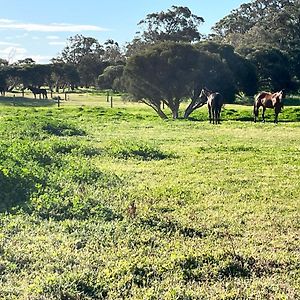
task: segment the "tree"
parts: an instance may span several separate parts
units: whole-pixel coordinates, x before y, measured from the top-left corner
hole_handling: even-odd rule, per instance
[[[201,98],[199,98],[202,88],[207,88],[210,90],[220,92],[224,96],[226,103],[232,103],[236,92],[236,87],[233,74],[226,63],[221,58],[218,54],[212,53],[198,49],[198,60],[196,63],[197,72],[194,80],[193,85],[192,93],[190,97],[191,101],[185,111],[184,116],[186,118],[188,118],[192,112],[205,104]]]
[[[76,67],[80,77],[80,84],[87,87],[95,84],[98,76],[102,73],[104,68],[110,63],[104,59],[118,59],[117,53],[118,47],[117,43],[111,40],[107,43],[105,48],[94,38],[90,37],[86,37],[82,35],[76,35],[68,39],[68,44],[63,50],[60,56],[55,59],[56,61],[74,65]]]
[[[90,37],[86,37],[78,34],[73,37],[68,38],[68,44],[63,50],[60,56],[59,57],[62,61],[66,63],[70,63],[75,65],[79,64],[84,57],[89,56],[95,58],[100,58],[104,51],[103,48],[95,38]]]
[[[276,91],[283,89],[287,89],[288,90],[293,89],[292,77],[290,72],[289,59],[284,53],[277,49],[273,48],[267,48],[269,49],[261,48],[256,49],[248,49],[249,52],[246,57],[256,65],[259,82],[260,89],[266,89]]]
[[[295,48],[294,50],[290,51],[289,52],[289,60],[290,70],[292,75],[295,76],[298,81],[298,87],[299,89],[300,75],[300,48]]]
[[[9,64],[8,60],[0,58],[0,67],[6,66],[10,65]]]
[[[36,62],[31,58],[27,58],[19,60],[15,63],[15,65],[22,66],[34,65]]]
[[[140,53],[142,51],[146,49],[149,44],[148,44],[139,37],[135,37],[132,41],[127,43],[126,46],[126,53],[125,55],[127,58]]]
[[[253,96],[257,92],[258,86],[258,80],[255,65],[237,53],[232,46],[226,44],[222,44],[209,41],[201,42],[196,45],[198,49],[219,55],[220,59],[226,62],[233,75],[234,79],[235,88],[236,92],[243,92],[247,95]],[[233,97],[230,99],[234,99]]]
[[[58,92],[60,87],[61,88],[65,89],[67,87],[71,87],[69,88],[74,89],[74,87],[79,85],[80,81],[79,73],[78,73],[77,69],[73,64],[60,62],[62,61],[53,60],[52,68],[51,79],[52,84],[56,87],[56,92]]]
[[[104,44],[103,61],[104,61],[112,65],[117,64],[119,64],[125,61],[125,58],[122,52],[118,43],[111,39],[108,39]]]
[[[115,91],[122,91],[123,89],[122,80],[121,80],[123,73],[124,69],[124,65],[118,65],[116,66],[109,66],[104,70],[103,74],[99,75],[98,80],[98,87],[101,89],[111,89]]]
[[[238,9],[234,10],[228,15],[215,24],[213,28],[214,32],[213,39],[221,41],[230,44],[237,48],[241,47],[245,47],[250,45],[259,46],[271,45],[280,49],[288,51],[298,46],[300,41],[300,4],[299,0],[255,0],[250,3],[242,4]]]
[[[104,69],[108,64],[108,62],[104,62],[99,58],[95,58],[91,55],[86,55],[81,59],[77,66],[77,69],[79,74],[81,85],[87,87],[91,86],[95,86],[98,76],[102,73]]]
[[[173,6],[165,12],[153,13],[147,15],[145,19],[140,21],[137,25],[142,25],[146,27],[141,35],[141,39],[147,43],[150,44],[162,41],[189,42],[194,42],[200,40],[201,36],[198,30],[198,26],[204,22],[204,19],[191,13],[189,7]]]
[[[171,110],[173,119],[178,118],[180,103],[186,99],[191,98],[194,104],[198,103],[201,88],[205,86],[209,88],[220,88],[222,84],[224,89],[233,88],[232,80],[232,74],[225,64],[215,55],[202,51],[198,50],[190,44],[171,42],[164,42],[151,47],[139,54],[135,55],[128,59],[124,72],[124,78],[126,90],[133,95],[136,99],[140,100],[154,109],[161,118],[168,118],[161,108],[162,102]],[[188,117],[193,110],[197,108],[193,104],[184,117]]]

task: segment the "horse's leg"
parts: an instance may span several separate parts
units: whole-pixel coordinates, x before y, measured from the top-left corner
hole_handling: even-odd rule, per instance
[[[218,108],[214,107],[213,112],[213,124],[217,124],[217,109]]]
[[[210,104],[208,104],[209,119],[210,124],[212,121],[212,109]]]
[[[280,107],[279,110],[276,106],[275,109],[275,116],[274,123],[276,123],[277,125],[278,121],[278,115],[280,111]]]
[[[254,122],[256,122],[258,117],[258,113],[259,113],[258,107],[256,103],[254,103],[253,114],[254,112]]]
[[[262,122],[265,122],[265,113],[266,109],[263,105],[262,109],[263,107],[262,116]]]

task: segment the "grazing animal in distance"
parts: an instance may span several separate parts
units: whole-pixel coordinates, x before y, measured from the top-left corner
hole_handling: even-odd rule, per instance
[[[46,89],[42,89],[34,87],[29,85],[27,88],[34,94],[35,99],[36,99],[36,95],[38,94],[40,99],[41,99],[41,94],[43,98],[44,99],[48,99],[47,95],[47,91]]]
[[[275,115],[274,123],[278,123],[278,115],[281,111],[283,107],[283,101],[282,101],[285,97],[284,90],[281,90],[281,91],[273,93],[264,91],[259,93],[255,98],[253,110],[254,116],[254,122],[256,122],[259,114],[259,109],[261,106],[263,110],[262,113],[262,119],[264,123],[265,121],[265,112],[267,108],[269,108],[274,109]]]
[[[5,96],[6,90],[7,92],[7,87],[3,85],[0,85],[0,92],[1,96]]]
[[[223,104],[223,97],[220,93],[216,92],[213,92],[205,88],[204,87],[201,91],[200,96],[199,96],[202,100],[208,104],[209,118],[210,123],[216,124],[220,124],[220,115]]]

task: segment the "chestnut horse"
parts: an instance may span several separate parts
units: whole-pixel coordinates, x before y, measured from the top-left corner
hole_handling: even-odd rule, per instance
[[[265,121],[265,116],[264,116],[266,108],[274,108],[275,114],[275,116],[274,123],[278,123],[278,115],[281,111],[283,104],[282,100],[285,96],[283,90],[280,91],[275,93],[266,92],[262,92],[260,93],[255,97],[254,106],[253,113],[254,111],[254,123],[257,120],[259,112],[259,108],[261,107],[263,108],[262,115],[262,119],[264,123]]]
[[[201,91],[199,98],[200,98],[205,102],[208,104],[209,118],[210,123],[216,124],[220,124],[220,116],[221,110],[223,103],[223,97],[220,93],[216,92],[213,92],[205,88],[204,87]]]

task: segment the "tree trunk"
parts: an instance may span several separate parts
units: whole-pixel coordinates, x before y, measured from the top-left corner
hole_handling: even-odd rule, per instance
[[[168,119],[167,115],[162,111],[160,103],[152,103],[142,100],[142,102],[153,109],[154,109],[154,110],[159,116],[160,117],[163,119]]]
[[[173,102],[172,99],[169,101],[168,101],[170,109],[171,109],[173,119],[177,119],[179,115],[179,102],[180,104],[179,100],[175,99]]]
[[[163,119],[168,119],[167,115],[164,113],[160,107],[156,107],[155,110],[159,116]]]
[[[188,118],[191,113],[198,108],[199,108],[206,104],[206,102],[201,100],[202,99],[196,98],[192,98],[192,101],[191,102],[186,109],[184,114],[184,118]]]

